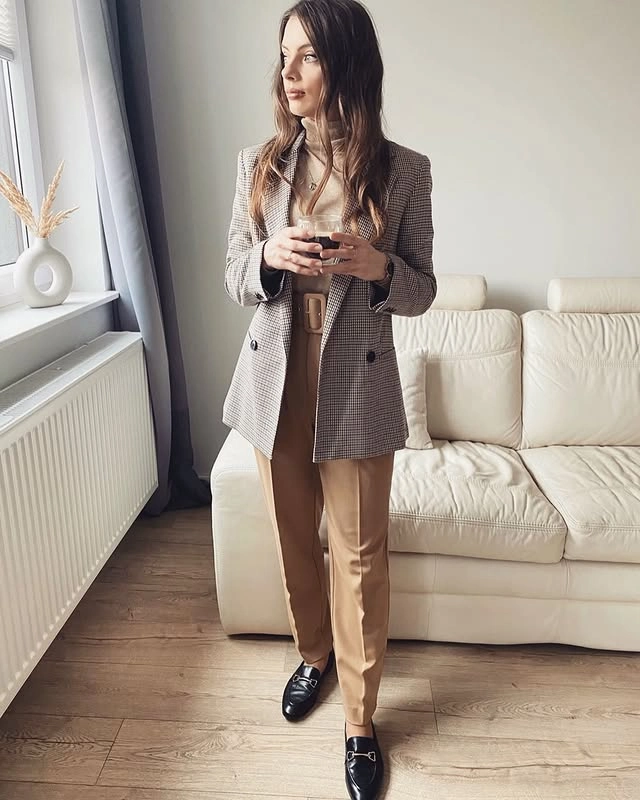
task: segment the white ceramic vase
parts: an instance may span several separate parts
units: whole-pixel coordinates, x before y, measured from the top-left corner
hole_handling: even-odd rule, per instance
[[[25,303],[32,308],[54,306],[63,303],[70,293],[73,280],[72,269],[68,260],[61,252],[51,246],[48,238],[36,237],[31,245],[18,257],[14,270],[14,287]],[[36,285],[35,278],[36,270],[42,266],[48,266],[53,274],[53,281],[50,287],[44,291]]]

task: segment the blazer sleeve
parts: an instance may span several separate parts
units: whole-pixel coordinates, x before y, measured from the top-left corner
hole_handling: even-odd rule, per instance
[[[224,286],[227,293],[233,301],[242,306],[254,306],[261,302],[275,299],[281,292],[284,286],[285,272],[280,270],[268,275],[263,268],[263,253],[266,239],[253,245],[251,233],[248,205],[250,186],[250,180],[245,167],[243,151],[239,152],[238,159],[236,187],[231,222],[228,237],[228,247],[226,261]]]
[[[416,178],[412,193],[401,220],[397,245],[397,253],[387,253],[393,263],[393,275],[388,289],[384,289],[371,282],[370,287],[370,308],[377,313],[396,314],[402,316],[418,316],[425,312],[432,304],[436,296],[437,286],[432,264],[433,232],[431,201],[432,181],[429,160],[425,155],[420,161],[416,170]]]

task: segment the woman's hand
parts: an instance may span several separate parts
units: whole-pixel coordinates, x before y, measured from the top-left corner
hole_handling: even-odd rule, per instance
[[[386,275],[387,256],[375,248],[366,240],[348,233],[336,232],[331,234],[332,241],[338,241],[342,245],[337,249],[322,250],[321,259],[343,259],[342,263],[327,265],[322,265],[322,274],[346,274],[355,276],[363,280],[376,281],[383,281]]]
[[[263,263],[273,270],[287,270],[301,275],[310,276],[320,275],[322,266],[319,258],[310,258],[307,254],[313,252],[320,256],[322,245],[315,243],[310,243],[305,240],[313,235],[307,230],[297,227],[287,227],[272,236],[266,243],[263,250]]]

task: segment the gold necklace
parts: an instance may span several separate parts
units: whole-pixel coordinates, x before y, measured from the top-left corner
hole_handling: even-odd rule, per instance
[[[318,182],[307,167],[307,175],[309,182],[305,184],[308,189],[312,191],[315,191],[318,185]],[[336,171],[335,164],[333,170]],[[304,183],[304,178],[303,181]]]

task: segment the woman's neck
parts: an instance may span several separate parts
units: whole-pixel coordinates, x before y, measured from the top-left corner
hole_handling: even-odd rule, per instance
[[[313,147],[322,147],[319,128],[317,123],[314,119],[307,117],[303,117],[301,121],[306,133],[306,142]],[[329,135],[334,151],[341,149],[344,145],[344,128],[341,120],[329,120],[328,125]]]

